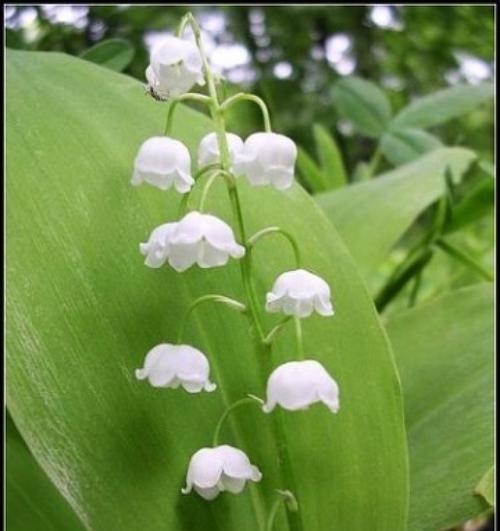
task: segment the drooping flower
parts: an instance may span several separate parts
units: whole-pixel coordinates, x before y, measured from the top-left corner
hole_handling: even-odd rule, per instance
[[[145,257],[145,265],[152,268],[159,268],[166,262],[168,254],[166,242],[168,235],[170,235],[176,224],[175,222],[173,223],[169,223],[163,224],[155,228],[150,235],[148,241],[145,243],[140,243],[139,246],[140,251]]]
[[[228,445],[222,445],[214,448],[203,448],[197,451],[191,458],[188,469],[186,481],[186,487],[182,489],[182,494],[189,494],[193,488],[202,497],[207,500],[213,500],[221,491],[227,491],[236,494],[241,493],[247,480],[257,482],[261,480],[262,475],[258,468],[250,463],[249,459],[243,451]]]
[[[319,362],[312,360],[287,362],[277,367],[270,375],[267,385],[267,399],[262,411],[269,413],[278,405],[290,411],[302,410],[317,402],[322,402],[335,414],[339,408],[339,389],[336,382]]]
[[[194,183],[194,179],[191,175],[191,161],[190,154],[186,146],[180,141],[167,137],[151,137],[140,146],[139,150],[134,162],[134,170],[131,184],[137,186],[144,182],[148,183],[165,191],[173,185],[179,193],[185,193],[189,191]]]
[[[220,219],[211,215],[192,211],[175,224],[172,229],[164,229],[164,245],[161,256],[167,259],[169,264],[177,271],[183,272],[196,263],[202,268],[208,268],[222,266],[228,262],[230,257],[237,259],[241,258],[245,253],[245,248],[236,242],[233,231],[230,226]]]
[[[216,133],[210,133],[201,140],[198,150],[198,166],[201,167],[210,164],[220,162],[220,156],[218,140]],[[232,165],[237,159],[238,161],[243,150],[244,144],[242,139],[238,135],[231,133],[226,133],[226,138],[229,150]]]
[[[178,96],[189,91],[195,83],[203,86],[204,82],[202,67],[202,60],[199,51],[193,42],[173,36],[169,36],[153,47],[150,56],[150,63],[145,74],[150,87],[155,95],[165,99],[172,96]]]
[[[294,175],[294,168],[297,155],[297,149],[295,143],[289,138],[283,135],[274,133],[256,133],[251,135],[245,140],[243,153],[235,164],[235,173],[246,175],[250,183],[255,186],[272,185],[279,190],[284,190],[292,186]]]
[[[314,310],[321,315],[326,316],[332,316],[334,312],[330,299],[331,295],[329,286],[323,279],[314,274],[302,269],[282,273],[276,280],[271,291],[266,294],[266,310],[270,312],[276,312],[281,311],[287,315],[292,315],[301,318],[310,316]]]
[[[137,379],[142,380],[147,378],[153,387],[174,388],[181,386],[189,393],[197,393],[203,390],[210,392],[216,390],[216,385],[209,380],[209,363],[205,355],[197,349],[188,345],[174,345],[165,343],[156,346],[147,353],[143,369],[137,369],[135,373]]]

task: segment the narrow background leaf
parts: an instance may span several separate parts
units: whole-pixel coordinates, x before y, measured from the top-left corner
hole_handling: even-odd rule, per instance
[[[494,91],[492,83],[483,83],[479,85],[459,85],[433,93],[415,100],[402,110],[393,120],[393,124],[402,127],[413,127],[424,128],[437,125],[467,113],[483,102],[493,97]]]
[[[445,169],[449,167],[457,182],[475,157],[474,153],[464,148],[440,148],[410,163],[369,181],[356,184],[337,191],[331,191],[318,194],[315,198],[340,233],[365,278],[380,264],[392,247],[421,213],[432,203],[443,194],[445,189],[444,180]]]
[[[122,39],[109,39],[100,42],[87,50],[81,54],[81,58],[108,68],[115,71],[122,71],[129,65],[133,58],[134,54],[134,50],[132,45],[129,41]]]
[[[322,173],[326,176],[327,182],[327,189],[341,188],[347,184],[347,178],[343,162],[341,153],[334,139],[324,127],[318,124],[314,124],[313,130],[318,156],[320,162]]]
[[[481,479],[475,489],[475,493],[482,496],[490,506],[495,506],[495,468],[493,465],[485,474]]]
[[[409,128],[401,128],[386,132],[382,137],[380,145],[382,152],[389,162],[395,166],[398,166],[409,162],[430,151],[442,146],[442,142],[435,136],[421,129]]]
[[[389,101],[384,92],[376,85],[372,82],[358,77],[352,76],[340,80],[334,85],[333,92],[334,104],[338,113],[352,122],[360,133],[370,137],[376,138],[380,137],[387,127],[391,119],[391,109]]]

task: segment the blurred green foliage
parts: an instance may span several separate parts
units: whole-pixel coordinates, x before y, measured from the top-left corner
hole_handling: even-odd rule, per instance
[[[396,112],[413,98],[448,86],[450,82],[466,81],[478,68],[482,77],[488,77],[494,54],[494,6],[461,5],[451,6],[134,6],[125,5],[104,6],[6,6],[7,47],[62,51],[76,56],[103,39],[116,38],[129,40],[134,49],[134,57],[124,72],[142,80],[148,61],[148,50],[144,39],[153,32],[173,31],[183,13],[190,10],[196,14],[208,35],[217,46],[244,45],[249,61],[237,50],[243,62],[228,70],[230,79],[241,80],[239,86],[263,96],[271,109],[275,128],[292,137],[311,154],[315,149],[312,128],[313,123],[320,123],[336,138],[344,158],[348,174],[352,174],[357,162],[369,159],[374,148],[373,140],[352,135],[348,124],[341,120],[333,105],[332,86],[343,74],[353,74],[368,79],[383,88]],[[438,135],[446,145],[465,145],[475,150],[483,157],[492,159],[493,107],[485,106],[438,129]],[[237,133],[246,134],[260,125],[260,115],[250,106],[242,121],[240,112],[230,125]],[[229,85],[228,91],[237,90]]]

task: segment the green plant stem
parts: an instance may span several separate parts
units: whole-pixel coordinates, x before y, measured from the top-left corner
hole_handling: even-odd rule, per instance
[[[297,347],[299,359],[304,360],[305,356],[303,342],[302,326],[300,318],[295,316],[293,319],[294,321],[296,338],[297,342]]]
[[[292,246],[295,258],[297,270],[301,267],[301,259],[300,250],[298,245],[294,237],[288,232],[278,227],[272,227],[268,227],[261,230],[256,233],[248,239],[247,243],[250,248],[254,247],[257,242],[263,237],[267,235],[274,234],[279,234],[285,237]]]
[[[375,174],[382,159],[382,152],[379,146],[378,146],[372,156],[372,157],[368,163],[367,173],[367,177],[371,177]]]
[[[263,400],[253,395],[250,395],[235,402],[229,406],[227,408],[221,416],[217,424],[216,428],[214,432],[213,443],[214,448],[219,445],[220,434],[223,424],[225,420],[232,411],[238,408],[243,405],[250,404],[258,404],[262,406],[265,402]]]
[[[265,132],[272,132],[271,123],[268,109],[265,103],[262,99],[257,96],[253,94],[239,93],[228,98],[221,106],[222,111],[225,111],[231,107],[231,106],[240,101],[250,101],[257,104],[261,111],[263,117]]]
[[[414,281],[414,283],[411,290],[408,302],[408,307],[410,308],[414,306],[417,300],[418,293],[421,285],[423,270],[421,269],[416,275]]]
[[[410,253],[403,262],[396,269],[391,276],[386,284],[375,298],[375,304],[379,312],[382,312],[385,308],[412,278],[424,268],[433,256],[433,249],[425,246],[416,249]]]
[[[286,316],[282,321],[272,328],[270,332],[267,335],[264,340],[264,344],[271,345],[277,335],[291,319],[293,317],[289,316]]]
[[[192,312],[200,305],[209,302],[214,302],[223,304],[241,313],[246,313],[246,306],[240,302],[225,296],[217,294],[208,294],[198,298],[194,301],[191,304],[182,318],[178,335],[178,343],[181,343],[184,333],[186,324]]]
[[[199,212],[202,213],[204,212],[205,205],[207,197],[211,187],[217,178],[218,177],[219,177],[218,173],[213,173],[209,178],[205,184],[202,193],[199,204]]]
[[[165,128],[165,135],[167,136],[170,134],[173,121],[173,115],[178,103],[189,100],[207,104],[210,104],[210,98],[204,95],[195,93],[186,93],[179,96],[172,100],[167,112],[167,116]]]
[[[445,252],[450,256],[457,260],[470,269],[476,272],[480,276],[484,279],[488,281],[493,281],[494,279],[493,275],[482,266],[479,263],[455,246],[448,242],[443,239],[438,239],[435,243],[436,246]]]
[[[213,120],[219,146],[221,166],[227,177],[226,181],[233,212],[238,228],[240,240],[248,251],[245,229],[240,201],[235,179],[230,172],[230,154],[227,142],[223,110],[220,105],[213,75],[211,71],[202,45],[199,25],[190,12],[181,23],[181,27],[190,22],[202,60],[204,74],[211,100],[210,110]],[[252,282],[252,274],[251,253],[247,252],[240,262],[242,281],[246,296],[247,305],[249,309],[247,313],[263,380],[267,381],[272,368],[270,346],[264,343],[265,335],[259,310],[259,305]],[[272,425],[277,442],[281,472],[285,485],[294,492],[296,492],[292,466],[286,442],[282,418],[277,415],[273,417]],[[303,531],[300,515],[287,511],[290,531]]]
[[[292,492],[288,491],[278,490],[279,498],[276,499],[270,510],[266,526],[266,531],[272,531],[274,525],[274,521],[278,510],[282,503],[285,504],[290,511],[294,512],[298,511],[298,507],[296,499]]]

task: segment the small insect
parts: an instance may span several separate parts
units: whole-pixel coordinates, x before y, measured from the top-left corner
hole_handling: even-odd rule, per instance
[[[156,101],[160,101],[163,102],[168,100],[168,94],[165,96],[159,94],[155,91],[153,86],[149,85],[144,85],[145,94],[147,94],[153,97]]]

